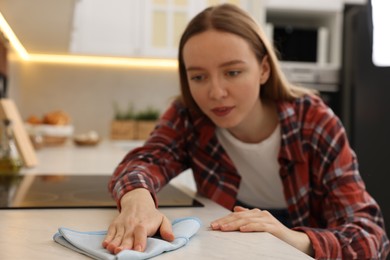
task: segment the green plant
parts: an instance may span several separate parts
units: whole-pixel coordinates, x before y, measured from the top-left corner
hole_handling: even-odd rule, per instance
[[[117,120],[122,121],[127,120],[131,120],[135,118],[133,106],[131,103],[129,104],[127,109],[126,110],[122,110],[119,106],[117,102],[115,102],[113,103],[114,113],[114,119]]]
[[[159,110],[152,107],[149,107],[135,114],[135,120],[139,120],[152,121],[156,120],[159,118],[160,114]]]

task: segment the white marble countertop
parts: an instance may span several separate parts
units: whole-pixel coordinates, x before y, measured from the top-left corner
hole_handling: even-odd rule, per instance
[[[118,212],[114,209],[53,209],[41,210],[0,210],[0,260],[23,259],[89,259],[89,258],[53,242],[52,237],[59,227],[65,227],[80,231],[90,231],[105,230]],[[206,206],[202,208],[165,208],[160,210],[170,219],[192,216],[198,217],[203,223],[199,232],[191,239],[187,245],[178,250],[158,256],[154,259],[184,259],[188,260],[209,259],[292,259],[312,259],[286,243],[267,233],[251,233],[229,232],[211,231],[208,225],[213,220],[230,212],[212,201],[202,198],[197,198]]]
[[[39,164],[34,168],[22,168],[22,174],[60,174],[65,175],[69,174],[98,175],[111,175],[118,164],[130,150],[142,145],[143,141],[116,141],[104,140],[95,146],[77,146],[71,142],[68,142],[61,146],[45,147],[36,151]],[[187,170],[171,181],[171,182],[180,186],[184,186],[195,191],[196,187],[191,170]]]
[[[35,167],[22,169],[22,173],[27,174],[51,174],[55,173],[72,174],[85,174],[104,175],[111,174],[120,161],[126,154],[130,150],[142,145],[142,141],[117,141],[113,142],[108,140],[103,140],[95,146],[78,146],[69,141],[64,144],[64,145],[44,147],[36,151],[38,161],[38,165]]]
[[[89,258],[53,242],[52,237],[59,227],[65,227],[81,231],[88,231],[105,230],[117,213],[116,209],[5,209],[0,211],[0,259],[87,259]],[[218,204],[197,195],[197,199],[203,203],[206,207],[172,208],[162,208],[163,213],[170,219],[182,217],[195,216],[201,219],[203,225],[200,230],[190,241],[186,246],[176,251],[158,256],[156,259],[261,259],[312,259],[306,255],[268,233],[249,233],[212,231],[208,228],[210,221],[230,213]],[[58,147],[48,147],[36,152],[40,163],[37,167],[29,169],[23,169],[23,174],[96,174],[109,175],[127,152],[142,143],[132,142],[114,142],[104,141],[95,147],[77,147],[71,143]],[[172,181],[174,185],[195,196],[195,188],[191,172],[187,172]]]

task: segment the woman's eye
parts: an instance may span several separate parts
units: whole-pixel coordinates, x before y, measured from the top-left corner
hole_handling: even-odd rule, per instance
[[[191,76],[189,77],[191,81],[200,81],[204,79],[204,76],[202,75],[194,75],[196,76]]]
[[[233,77],[238,76],[241,72],[242,71],[235,70],[233,71],[228,71],[227,74],[228,76]]]

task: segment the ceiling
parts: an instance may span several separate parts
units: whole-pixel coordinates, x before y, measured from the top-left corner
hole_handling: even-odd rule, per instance
[[[79,0],[0,0],[0,11],[22,44],[29,53],[62,53],[64,54],[68,53],[73,20],[74,5]]]

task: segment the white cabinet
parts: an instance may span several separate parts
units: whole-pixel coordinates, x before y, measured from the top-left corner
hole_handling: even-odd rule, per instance
[[[151,1],[145,1],[144,14],[145,14],[141,22],[143,26],[143,35],[140,35],[144,43],[141,48],[141,55],[145,56],[162,57],[174,57],[176,56],[178,44],[181,34],[187,23],[200,8],[199,1],[183,0],[153,0]]]
[[[166,57],[173,58],[177,56],[178,42],[182,32],[190,19],[206,7],[210,5],[228,2],[239,5],[245,9],[249,10],[254,6],[248,2],[262,2],[251,0],[130,0],[78,0],[76,6],[70,52],[79,54],[124,56],[141,57]]]
[[[78,0],[76,6],[74,17],[70,48],[71,53],[94,55],[115,56],[176,58],[177,54],[178,42],[182,32],[190,19],[207,6],[228,2],[238,5],[249,12],[265,29],[267,24],[281,24],[298,25],[307,24],[323,28],[324,33],[322,37],[326,39],[327,44],[322,51],[324,57],[322,63],[329,66],[340,67],[342,28],[342,13],[345,0],[239,0],[109,0]]]
[[[73,20],[73,29],[71,37],[71,42],[69,48],[71,53],[78,54],[113,56],[130,56],[137,52],[137,49],[140,44],[140,40],[138,36],[140,25],[139,21],[142,14],[139,11],[141,1],[137,0],[127,1],[129,0],[79,0],[76,2]]]

